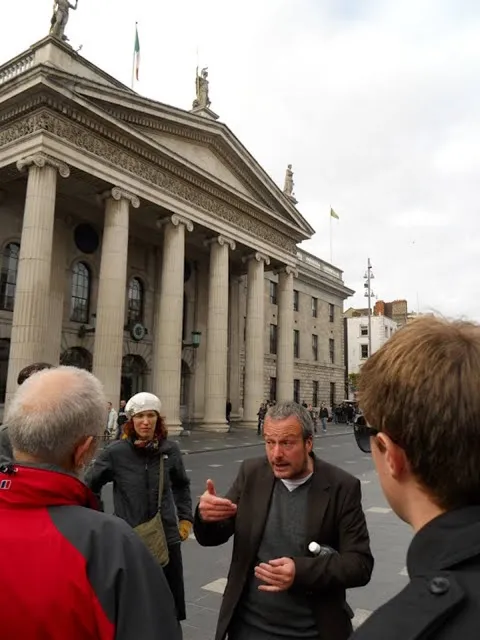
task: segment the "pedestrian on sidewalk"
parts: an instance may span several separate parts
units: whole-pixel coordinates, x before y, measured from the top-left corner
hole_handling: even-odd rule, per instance
[[[329,416],[328,410],[325,403],[323,402],[322,402],[319,415],[322,425],[322,431],[325,435],[327,432],[327,423]]]
[[[362,509],[360,483],[358,479],[316,457],[313,452],[313,424],[308,410],[293,401],[270,407],[264,422],[265,456],[243,461],[236,479],[225,498],[217,497],[213,480],[208,480],[195,514],[194,530],[197,541],[203,546],[219,546],[234,536],[232,562],[218,620],[216,640],[249,640],[276,640],[298,638],[317,640],[347,640],[352,630],[346,599],[346,589],[365,585],[370,581],[373,565],[365,517]],[[315,556],[317,547],[322,551]],[[308,550],[313,542],[313,551]]]
[[[181,544],[190,534],[193,520],[190,481],[186,473],[181,453],[177,444],[168,438],[165,421],[161,414],[161,400],[152,393],[142,392],[135,395],[128,401],[125,410],[130,420],[124,424],[124,439],[112,443],[102,451],[86,473],[86,482],[95,493],[99,494],[103,486],[109,482],[113,482],[113,491],[115,515],[123,519],[133,528],[146,523],[160,515],[157,525],[166,538],[168,550],[168,561],[163,568],[174,598],[179,621],[186,619],[186,612]]]
[[[259,411],[257,412],[258,420],[257,431],[257,435],[261,435],[263,430],[263,425],[266,413],[267,413],[268,407],[268,403],[269,402],[265,401],[260,405]]]
[[[106,400],[100,382],[87,371],[71,367],[60,367],[37,373],[23,384],[12,399],[6,416],[15,460],[0,465],[0,572],[2,583],[3,604],[0,608],[0,627],[3,638],[25,640],[47,639],[59,640],[180,640],[173,599],[162,571],[140,540],[123,521],[99,512],[96,498],[79,478],[84,466],[91,458],[104,429]]]
[[[449,322],[435,318],[424,317],[413,322],[399,331],[362,365],[358,389],[359,401],[364,414],[357,419],[355,433],[359,447],[366,452],[371,452],[383,492],[395,513],[412,527],[415,534],[407,553],[407,569],[410,581],[400,593],[374,613],[352,637],[356,640],[471,640],[479,638],[480,618],[480,398],[478,387],[480,376],[480,326],[465,322]]]

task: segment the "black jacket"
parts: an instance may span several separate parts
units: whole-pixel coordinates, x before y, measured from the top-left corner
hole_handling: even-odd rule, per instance
[[[114,514],[124,520],[133,528],[155,516],[158,508],[159,470],[160,456],[164,458],[164,488],[161,506],[161,515],[168,543],[173,544],[179,542],[178,520],[193,521],[190,481],[185,471],[180,450],[177,444],[169,440],[163,441],[159,449],[153,452],[143,449],[136,448],[129,439],[114,442],[107,446],[93,462],[85,475],[85,482],[97,495],[106,483],[113,482]]]
[[[480,635],[480,507],[470,507],[449,512],[436,518],[424,527],[415,535],[407,554],[407,568],[411,582],[395,597],[374,613],[353,636],[352,640],[438,640],[477,640]]]
[[[0,426],[0,462],[5,461],[10,461],[13,457],[13,453],[11,444],[10,439],[8,433],[8,429],[7,425]]]
[[[370,549],[369,537],[361,502],[361,488],[359,480],[340,469],[314,456],[314,471],[308,496],[307,519],[303,556],[294,558],[296,572],[293,590],[306,594],[316,619],[321,637],[344,640],[350,636],[352,629],[346,598],[346,589],[365,585],[369,582],[374,564]],[[217,546],[225,543],[232,535],[234,539],[232,558],[228,579],[220,611],[215,640],[224,640],[256,561],[270,507],[275,479],[266,457],[248,459],[242,463],[237,478],[226,496],[238,506],[236,516],[222,522],[212,523],[202,521],[197,510],[193,529],[198,543],[203,546]],[[331,547],[339,553],[326,556],[312,557],[307,548],[312,540]]]

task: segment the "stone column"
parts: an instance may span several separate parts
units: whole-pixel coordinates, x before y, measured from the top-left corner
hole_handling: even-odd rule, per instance
[[[184,286],[185,230],[193,231],[193,223],[180,215],[174,214],[164,222],[159,220],[160,225],[165,225],[164,236],[160,290],[156,319],[153,356],[153,392],[160,397],[162,404],[162,412],[165,417],[170,433],[175,434],[181,433],[180,402],[183,304]]]
[[[235,242],[220,235],[216,238],[207,242],[210,246],[210,260],[208,306],[206,357],[205,390],[205,409],[203,423],[200,428],[212,431],[227,431],[226,414],[228,354],[228,308],[229,286],[229,248],[235,250]]]
[[[243,422],[244,426],[256,429],[258,420],[257,413],[260,405],[264,398],[264,335],[265,331],[264,320],[264,267],[270,263],[270,259],[257,251],[253,256],[247,257],[248,265],[247,299],[246,338],[245,367],[245,393]]]
[[[277,402],[293,401],[294,360],[293,345],[294,315],[293,308],[293,280],[296,270],[288,266],[278,273],[279,278],[278,291],[279,295],[278,306],[278,334],[277,357]]]
[[[45,353],[45,361],[58,366],[60,358],[64,310],[64,305],[66,282],[66,229],[64,220],[58,217],[55,221],[53,243],[53,249],[51,269],[50,304],[48,327],[48,335]]]
[[[56,192],[57,174],[65,178],[69,176],[70,171],[67,165],[43,154],[37,154],[21,160],[16,165],[20,171],[29,168],[16,287],[16,293],[12,327],[6,398],[7,405],[16,389],[18,374],[22,368],[35,362],[44,360],[48,334],[50,298],[50,285]]]
[[[202,335],[200,345],[193,354],[194,373],[193,380],[193,422],[197,425],[202,423],[205,410],[205,375],[206,353],[207,320],[208,314],[208,294],[209,266],[207,262],[201,261],[198,265],[196,273],[197,279],[195,293],[195,312],[194,314],[196,321],[193,329],[200,331]]]
[[[121,373],[125,319],[125,306],[127,274],[129,226],[129,209],[131,204],[135,209],[141,205],[138,197],[115,186],[101,196],[105,203],[105,215],[98,291],[93,362],[93,372],[103,383],[107,400],[118,406],[120,398]]]
[[[232,419],[238,419],[240,408],[240,394],[241,384],[240,361],[240,333],[241,329],[240,322],[240,282],[238,277],[232,277],[230,284],[230,306],[229,319],[230,327],[229,350],[229,367],[228,386],[229,390],[228,395],[232,405]]]

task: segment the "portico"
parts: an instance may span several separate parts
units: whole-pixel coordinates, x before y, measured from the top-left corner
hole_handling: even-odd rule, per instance
[[[122,364],[127,356],[145,362],[144,387],[160,395],[169,427],[174,434],[184,421],[203,429],[226,430],[226,396],[233,395],[239,413],[241,356],[240,288],[246,279],[244,424],[256,427],[258,406],[264,398],[265,272],[280,273],[278,381],[279,394],[283,400],[293,393],[293,278],[297,262],[297,243],[314,234],[291,200],[271,180],[224,125],[203,112],[192,113],[153,102],[134,93],[51,36],[0,69],[0,187],[5,194],[1,214],[20,250],[15,285],[15,303],[10,323],[10,347],[6,403],[14,392],[19,369],[35,360],[70,361],[66,354],[91,358],[93,371],[103,383],[109,400],[118,405],[122,391]],[[201,331],[200,348],[191,346],[190,332]]]

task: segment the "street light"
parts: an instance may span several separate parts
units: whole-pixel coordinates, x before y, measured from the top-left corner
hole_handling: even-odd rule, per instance
[[[371,297],[375,294],[371,289],[371,280],[374,279],[374,275],[372,269],[370,258],[368,257],[367,270],[363,278],[367,281],[363,284],[366,290],[364,296],[368,298],[368,354],[369,358],[372,354],[371,352],[372,348],[371,327]]]
[[[200,331],[192,331],[191,334],[191,343],[183,343],[183,347],[188,348],[198,349],[200,345],[201,341],[201,335],[202,335]]]

